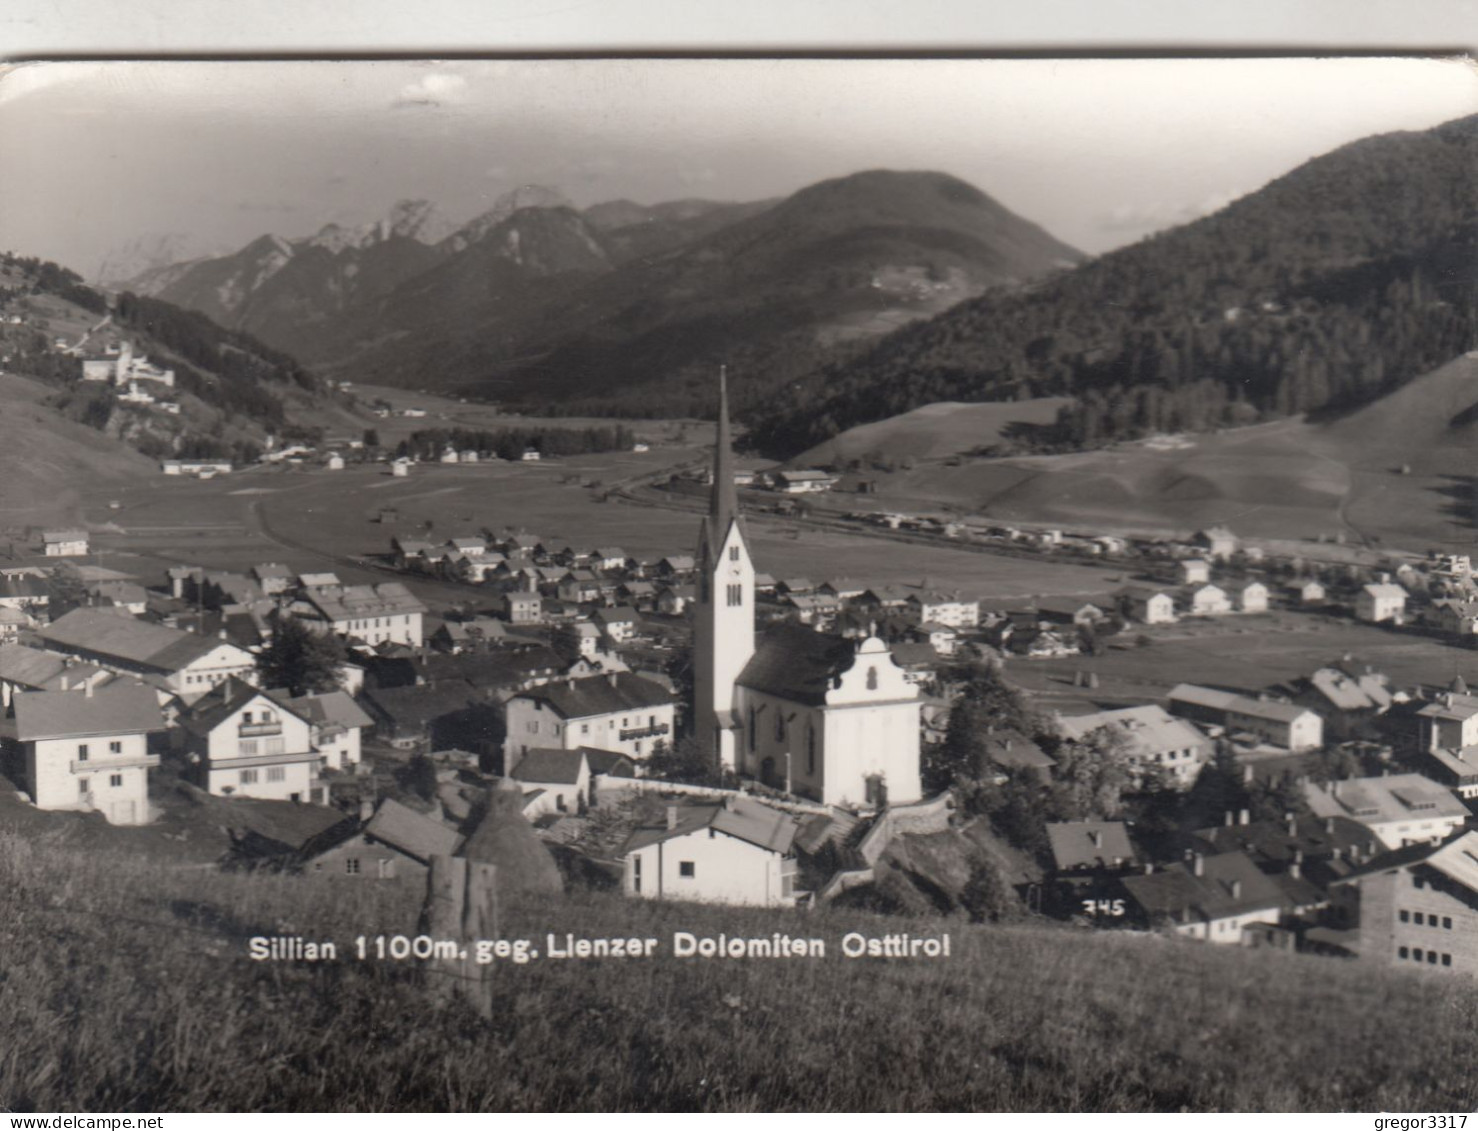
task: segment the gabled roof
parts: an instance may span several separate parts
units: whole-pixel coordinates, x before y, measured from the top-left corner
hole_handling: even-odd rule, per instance
[[[622,855],[641,848],[710,828],[772,852],[785,854],[790,851],[800,827],[794,816],[745,797],[730,796],[727,803],[677,806],[675,824],[639,828],[633,831],[622,851]]]
[[[1369,583],[1362,587],[1364,593],[1376,598],[1405,599],[1409,594],[1402,586],[1391,583]]]
[[[268,693],[274,701],[318,727],[335,726],[347,729],[360,728],[373,725],[373,720],[354,700],[348,693],[343,690],[292,697],[284,691],[275,690]]]
[[[562,681],[541,685],[519,693],[517,698],[541,702],[567,720],[673,704],[672,695],[654,682],[627,672]]]
[[[555,785],[572,785],[578,783],[582,769],[589,768],[584,751],[547,748],[535,748],[528,751],[520,760],[510,776],[521,782]]]
[[[1102,711],[1087,715],[1059,719],[1059,728],[1068,740],[1078,741],[1101,727],[1110,726],[1127,738],[1130,751],[1136,755],[1182,749],[1199,748],[1210,749],[1209,739],[1189,722],[1172,717],[1156,704],[1115,710]]]
[[[428,863],[433,855],[453,856],[462,839],[458,833],[442,824],[390,798],[385,798],[364,828],[365,834],[423,863]]]
[[[1032,739],[1013,730],[1011,731],[991,732],[984,736],[985,751],[991,762],[1004,768],[1031,768],[1048,770],[1056,764]]]
[[[1335,882],[1348,882],[1395,869],[1423,865],[1430,867],[1472,892],[1478,893],[1478,831],[1467,831],[1440,844],[1413,844],[1378,856]]]
[[[66,660],[55,654],[17,644],[0,644],[0,679],[17,685],[39,688],[66,669]]]
[[[1134,861],[1136,855],[1123,822],[1108,821],[1048,822],[1046,829],[1054,861],[1059,871],[1085,867],[1113,867]]]
[[[603,624],[626,623],[635,623],[639,618],[639,614],[635,609],[624,606],[599,609],[593,615],[593,619],[600,620]]]
[[[1315,816],[1347,816],[1366,824],[1379,824],[1416,819],[1466,818],[1469,814],[1467,807],[1447,789],[1421,774],[1405,773],[1379,777],[1368,777],[1330,783],[1326,788],[1311,782],[1304,785],[1304,793]]]
[[[43,543],[58,543],[88,540],[88,534],[85,530],[75,529],[66,529],[62,530],[55,530],[43,531],[42,537]]]
[[[234,676],[212,689],[188,707],[179,717],[179,726],[203,738],[229,717],[259,697],[305,722],[310,721],[305,712],[290,700],[280,699]]]
[[[1251,859],[1242,852],[1205,856],[1202,861],[1203,875],[1194,875],[1194,868],[1177,863],[1152,874],[1125,877],[1122,882],[1125,889],[1149,915],[1166,914],[1179,921],[1216,920],[1260,910],[1281,908],[1285,903],[1284,893],[1277,883],[1260,871]]]
[[[48,595],[49,589],[45,579],[27,575],[20,576],[0,575],[0,599],[45,599]]]
[[[87,694],[80,691],[36,691],[17,694],[13,702],[17,740],[24,742],[58,738],[132,734],[161,730],[164,726],[156,692],[147,686],[132,682],[118,682]]]
[[[226,642],[168,628],[136,619],[116,609],[78,607],[39,632],[43,639],[63,647],[121,660],[165,672],[175,672],[202,658]]]

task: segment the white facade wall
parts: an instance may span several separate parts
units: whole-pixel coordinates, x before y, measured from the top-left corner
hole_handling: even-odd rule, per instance
[[[340,636],[354,636],[373,646],[386,642],[404,644],[413,647],[421,647],[423,642],[423,616],[420,612],[383,615],[377,617],[349,618],[333,621],[333,631]]]
[[[314,736],[314,745],[324,759],[324,764],[328,769],[343,770],[356,766],[362,761],[360,728],[352,727],[328,735],[319,730]]]
[[[147,768],[158,764],[157,756],[149,756],[145,734],[122,734],[96,737],[47,739],[28,743],[27,765],[30,793],[37,808],[51,810],[99,810],[113,824],[133,825],[148,823]]]
[[[238,796],[284,800],[310,800],[310,789],[317,776],[318,756],[312,752],[310,723],[284,711],[265,696],[257,696],[216,725],[206,740],[206,789],[211,794]]]
[[[88,544],[86,540],[75,540],[77,541],[56,542],[46,543],[44,547],[45,556],[80,556],[88,554]]]
[[[252,684],[256,683],[255,658],[243,649],[223,641],[219,646],[182,669],[168,676],[167,681],[185,703],[191,703],[232,676]]]
[[[630,852],[625,859],[624,893],[642,898],[764,906],[793,904],[794,861],[729,835],[705,828]]]
[[[954,628],[979,626],[979,602],[959,601],[938,603],[926,602],[919,602],[920,622],[932,622]]]
[[[516,697],[508,702],[506,710],[505,773],[511,771],[527,750],[541,747],[571,750],[583,746],[623,753],[639,763],[649,756],[659,740],[671,747],[674,741],[675,704],[670,703],[633,710],[566,720],[538,701]]]
[[[1281,911],[1277,906],[1264,909],[1257,909],[1224,918],[1183,925],[1176,928],[1176,934],[1216,944],[1240,945],[1243,927],[1253,924],[1277,925],[1280,921]]]

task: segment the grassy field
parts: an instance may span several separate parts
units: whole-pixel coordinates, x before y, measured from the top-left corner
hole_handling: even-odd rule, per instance
[[[1072,402],[1068,397],[1051,397],[1018,401],[969,404],[950,402],[931,404],[888,419],[854,427],[796,457],[790,464],[797,467],[832,465],[874,453],[893,459],[938,459],[980,449],[1001,441],[1003,430],[1013,423],[1045,425],[1055,421],[1059,408]]]
[[[543,943],[546,933],[661,939],[652,960],[539,960],[496,967],[492,1021],[434,1002],[415,963],[356,961],[351,942],[358,935],[415,934],[420,893],[411,886],[171,870],[130,855],[85,856],[41,840],[0,834],[0,936],[7,959],[0,998],[8,1039],[0,1049],[0,1102],[13,1111],[810,1110],[1352,1111],[1469,1111],[1478,1100],[1471,1064],[1478,1053],[1478,988],[1449,979],[1292,955],[1045,927],[995,928],[942,920],[886,920],[855,912],[792,913],[646,904],[598,894],[503,902],[501,936]],[[753,937],[779,932],[825,941],[826,958],[779,960],[675,959],[668,944],[675,931]],[[845,959],[839,941],[848,932],[952,936],[950,959]],[[336,963],[253,963],[245,951],[251,935],[297,935],[338,944]]]
[[[1142,633],[1154,642],[1146,647],[1110,647],[1099,657],[1078,656],[1059,659],[1010,661],[1011,678],[1029,690],[1108,700],[1120,697],[1142,702],[1146,696],[1162,696],[1177,683],[1188,682],[1253,690],[1311,671],[1346,654],[1360,658],[1391,677],[1397,686],[1446,684],[1459,674],[1471,684],[1478,676],[1478,651],[1406,632],[1298,612],[1289,611],[1255,616],[1231,616],[1144,629],[1134,625],[1109,643],[1129,644]],[[1101,687],[1091,692],[1070,689],[1075,672],[1097,672]]]
[[[999,460],[966,460],[957,466],[929,458],[913,469],[879,476],[875,503],[880,507],[929,511],[949,507],[999,520],[1088,526],[1107,532],[1189,532],[1213,523],[1226,523],[1243,536],[1282,539],[1346,538],[1423,549],[1427,544],[1470,548],[1478,521],[1478,497],[1472,459],[1478,426],[1465,416],[1478,402],[1478,358],[1464,356],[1342,419],[1313,423],[1298,418],[1224,432],[1119,444],[1101,451]],[[932,406],[865,428],[900,446],[900,454],[943,455],[927,450],[931,426],[945,447],[959,448],[955,433],[968,419],[962,406]],[[1006,412],[1014,406],[978,406]]]

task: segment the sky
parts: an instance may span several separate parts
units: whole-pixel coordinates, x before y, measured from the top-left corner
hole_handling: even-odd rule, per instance
[[[531,183],[559,189],[579,207],[622,197],[645,203],[688,197],[748,201],[781,196],[823,179],[875,168],[938,170],[959,176],[1079,249],[1096,254],[1214,210],[1312,158],[1357,138],[1399,129],[1422,129],[1478,111],[1478,71],[1466,60],[1428,58],[961,60],[670,59],[489,61],[91,62],[17,64],[0,81],[0,248],[52,259],[89,276],[133,241],[174,235],[179,255],[231,251],[263,233],[308,236],[327,223],[356,224],[376,219],[402,198],[429,198],[454,222],[470,219],[514,187]]]

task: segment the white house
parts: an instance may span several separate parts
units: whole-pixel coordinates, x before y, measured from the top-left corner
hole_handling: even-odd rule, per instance
[[[1133,589],[1127,594],[1126,598],[1130,617],[1142,624],[1150,625],[1174,623],[1176,619],[1175,604],[1172,595],[1161,590],[1145,589]]]
[[[332,471],[345,469],[345,462],[343,456],[336,452],[330,452],[326,460],[326,469]]]
[[[1285,898],[1282,887],[1262,872],[1245,852],[1232,852],[1206,856],[1197,852],[1190,860],[1145,874],[1126,876],[1121,882],[1137,920],[1152,928],[1164,925],[1179,935],[1215,944],[1242,945],[1244,928],[1254,924],[1275,925],[1280,922]]]
[[[1178,788],[1189,788],[1213,754],[1213,746],[1209,739],[1191,723],[1171,716],[1160,706],[1154,704],[1096,712],[1085,715],[1059,718],[1056,725],[1067,741],[1081,742],[1100,729],[1107,728],[1122,740],[1125,757],[1135,771],[1159,770]]]
[[[920,623],[933,623],[954,628],[976,627],[979,622],[979,600],[965,600],[956,593],[951,594],[932,592],[924,592],[908,596],[908,608]]]
[[[204,636],[138,620],[119,608],[77,608],[38,632],[46,650],[77,656],[119,673],[157,679],[188,703],[232,677],[255,679],[256,658],[250,652],[218,637]]]
[[[42,531],[42,539],[45,556],[81,556],[88,554],[89,538],[87,531],[75,529]]]
[[[409,475],[411,464],[410,460],[403,457],[395,460],[390,464],[392,477],[405,477]]]
[[[303,592],[290,608],[292,614],[319,631],[330,631],[342,637],[354,637],[372,646],[388,642],[420,647],[423,641],[423,618],[426,608],[401,582],[387,582],[374,585],[338,585],[309,586],[305,578]]]
[[[1262,613],[1267,611],[1269,594],[1266,586],[1258,581],[1251,581],[1233,588],[1238,611],[1245,613]]]
[[[639,765],[659,742],[672,745],[676,706],[670,693],[656,683],[627,671],[553,682],[520,692],[506,703],[505,773],[512,774],[527,751],[537,748],[573,749],[589,746],[626,755]]]
[[[150,818],[147,770],[159,764],[159,757],[148,750],[148,734],[164,728],[156,690],[139,683],[121,682],[95,690],[90,682],[78,690],[24,692],[13,697],[16,737],[25,749],[26,787],[38,809],[80,809],[101,811],[110,823],[122,825],[146,824]]]
[[[592,621],[597,624],[609,639],[616,643],[628,641],[636,634],[639,618],[636,610],[625,606],[597,609],[592,617]]]
[[[827,491],[836,484],[838,477],[830,473],[814,469],[780,471],[773,474],[772,478],[776,489],[782,493],[797,494]],[[732,483],[732,473],[729,478]]]
[[[765,906],[794,905],[797,864],[792,847],[799,827],[794,817],[748,798],[730,795],[718,804],[669,805],[662,825],[634,830],[624,847],[624,892],[640,898]]]
[[[1224,590],[1213,584],[1205,584],[1193,590],[1190,594],[1188,604],[1188,614],[1195,616],[1221,615],[1232,612],[1232,604]]]
[[[322,693],[311,693],[298,697],[291,697],[281,692],[271,693],[271,697],[285,708],[307,718],[311,725],[310,739],[312,747],[322,756],[324,768],[336,771],[350,770],[360,764],[362,757],[362,729],[373,725],[373,720],[345,690]]]
[[[1355,613],[1358,619],[1373,623],[1390,622],[1396,624],[1403,624],[1408,593],[1402,586],[1387,582],[1365,584],[1356,598]]]
[[[322,756],[312,746],[313,723],[305,713],[240,680],[232,679],[205,695],[181,715],[179,722],[183,753],[199,785],[211,794],[309,802],[320,800],[322,792],[318,773]]]
[[[1181,560],[1178,564],[1179,582],[1184,585],[1204,584],[1210,582],[1210,563],[1203,559],[1197,558]]]
[[[231,471],[233,466],[230,461],[167,459],[161,462],[161,468],[165,475],[184,475],[225,474]]]
[[[1318,817],[1347,817],[1369,828],[1386,848],[1395,849],[1409,845],[1441,842],[1461,827],[1470,814],[1466,806],[1453,793],[1421,774],[1404,773],[1323,783],[1306,782],[1303,789],[1311,811]]]

